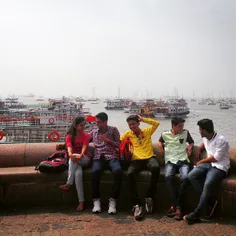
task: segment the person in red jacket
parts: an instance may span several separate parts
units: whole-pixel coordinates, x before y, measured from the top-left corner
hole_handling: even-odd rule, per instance
[[[84,131],[85,126],[86,122],[84,117],[77,117],[74,121],[66,135],[66,146],[68,151],[69,161],[68,178],[66,184],[60,186],[61,189],[65,191],[69,190],[69,189],[73,184],[75,180],[75,183],[79,202],[79,204],[77,208],[78,211],[82,211],[84,207],[84,201],[83,180],[82,178],[83,174],[82,167],[85,167],[89,165],[90,161],[90,156],[88,152],[87,153],[87,149],[90,139],[90,135],[85,132]]]

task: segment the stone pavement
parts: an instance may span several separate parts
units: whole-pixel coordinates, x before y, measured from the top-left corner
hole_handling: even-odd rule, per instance
[[[3,236],[13,235],[28,236],[55,236],[64,235],[62,236],[79,235],[94,236],[107,235],[111,236],[116,235],[123,235],[130,236],[139,235],[162,236],[203,236],[212,235],[216,236],[220,235],[225,236],[236,235],[236,219],[216,219],[211,222],[207,222],[191,225],[187,225],[185,221],[178,222],[173,219],[168,218],[160,214],[147,216],[141,221],[135,221],[132,216],[131,212],[126,213],[126,212],[119,213],[115,216],[111,216],[106,212],[96,215],[92,214],[90,209],[80,213],[70,208],[45,208],[41,209],[37,208],[32,208],[29,210],[19,210],[10,211],[2,210],[0,213],[0,235]]]

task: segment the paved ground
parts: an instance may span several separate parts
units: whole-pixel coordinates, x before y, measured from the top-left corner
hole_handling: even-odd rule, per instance
[[[148,216],[140,222],[135,221],[130,213],[121,212],[115,216],[111,216],[104,212],[98,215],[94,215],[87,210],[82,213],[78,213],[72,209],[61,209],[45,208],[41,209],[36,208],[28,210],[2,211],[0,213],[0,235],[3,236],[13,235],[30,236],[56,236],[63,235],[67,236],[74,235],[98,236],[103,235],[121,235],[132,236],[136,235],[169,236],[189,236],[193,235],[200,236],[212,235],[216,236],[220,235],[225,236],[236,235],[236,219],[217,219],[212,222],[207,222],[191,225],[187,225],[185,221],[177,222],[173,219],[168,218],[162,215],[156,215]]]

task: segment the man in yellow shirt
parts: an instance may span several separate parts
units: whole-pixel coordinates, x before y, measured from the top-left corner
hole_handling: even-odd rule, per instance
[[[132,142],[133,146],[133,151],[132,160],[128,169],[127,174],[129,179],[130,185],[130,189],[132,197],[132,201],[134,208],[134,216],[136,220],[137,220],[143,217],[145,212],[138,194],[135,178],[135,172],[138,172],[144,169],[148,169],[151,173],[151,177],[145,200],[145,208],[147,213],[151,213],[153,209],[153,200],[156,190],[157,183],[160,171],[159,165],[156,159],[153,149],[151,136],[156,130],[159,125],[158,121],[148,118],[144,118],[138,115],[130,115],[126,120],[129,126],[130,130],[121,135],[121,141],[127,138]],[[138,126],[140,126],[140,121],[151,125],[146,128],[142,129]]]

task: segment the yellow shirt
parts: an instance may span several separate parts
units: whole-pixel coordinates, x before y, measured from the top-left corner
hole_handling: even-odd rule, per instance
[[[153,149],[151,135],[155,132],[159,125],[159,122],[155,120],[148,118],[143,118],[143,122],[146,123],[150,124],[152,125],[148,127],[141,130],[141,132],[138,138],[132,130],[125,132],[120,138],[122,142],[125,138],[129,138],[133,145],[134,151],[133,149],[133,153],[132,160],[143,160],[148,159],[153,156],[155,156]]]

